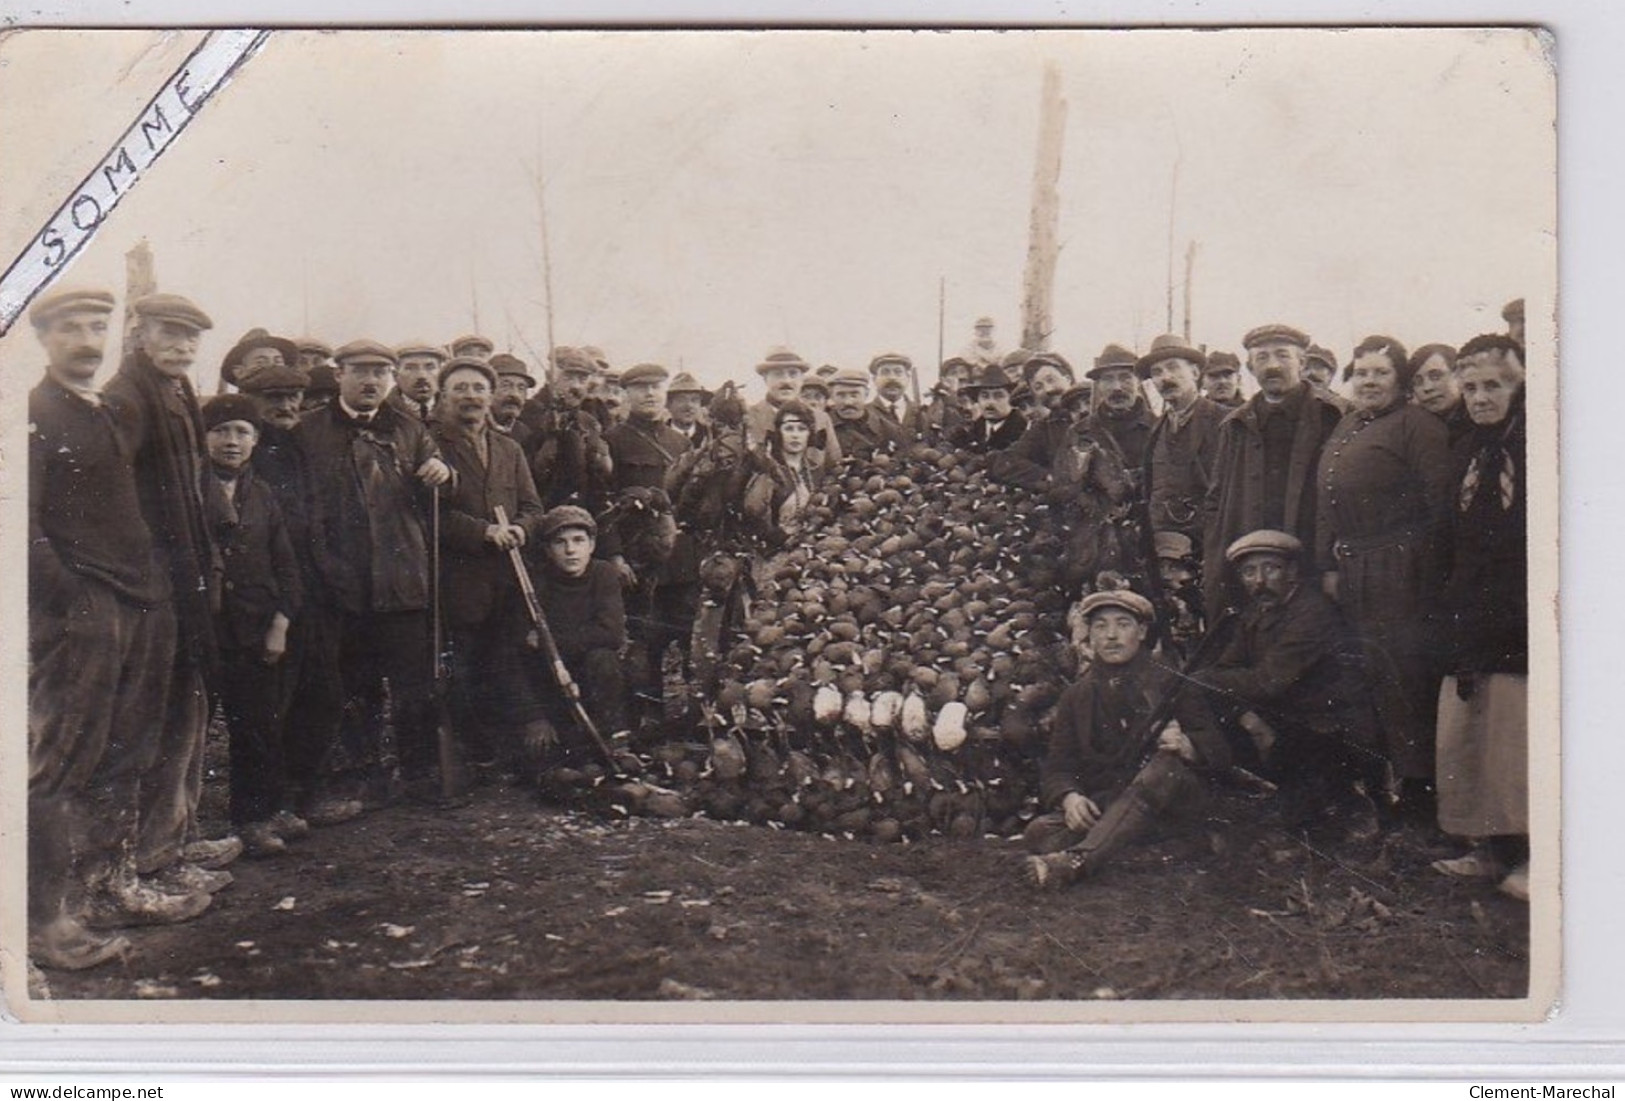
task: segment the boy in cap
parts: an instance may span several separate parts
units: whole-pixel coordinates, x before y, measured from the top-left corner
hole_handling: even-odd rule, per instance
[[[129,924],[187,920],[208,908],[209,896],[202,892],[173,893],[137,879],[134,868],[141,769],[162,718],[174,629],[169,577],[155,562],[153,539],[141,513],[134,470],[94,380],[101,363],[115,298],[102,290],[57,289],[37,298],[28,316],[48,360],[43,379],[29,392],[28,479],[28,682],[27,905],[29,958],[39,967],[78,970],[98,966],[129,950],[126,937],[99,935],[88,928],[93,905]]]
[[[1055,712],[1052,734],[1040,771],[1040,799],[1051,811],[1030,823],[1023,837],[1034,854],[1025,860],[1029,877],[1041,888],[1059,887],[1099,872],[1113,854],[1163,820],[1189,816],[1201,806],[1206,788],[1201,773],[1229,765],[1229,751],[1198,691],[1186,691],[1176,671],[1156,661],[1145,645],[1156,618],[1150,601],[1129,589],[1096,591],[1081,600],[1077,611],[1087,626],[1091,665],[1062,695]]]
[[[294,813],[287,785],[284,734],[287,698],[285,684],[290,627],[299,619],[303,585],[290,537],[274,492],[256,477],[250,462],[260,435],[260,420],[254,400],[244,394],[217,396],[204,405],[203,414],[211,476],[221,492],[213,496],[212,529],[225,562],[224,588],[217,624],[220,653],[219,697],[229,733],[230,819],[249,856],[271,856],[286,852],[286,842],[308,834],[308,824]]]

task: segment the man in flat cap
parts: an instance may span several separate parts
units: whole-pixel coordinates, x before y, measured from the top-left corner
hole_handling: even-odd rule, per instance
[[[959,354],[959,358],[963,359],[973,368],[1000,365],[1004,354],[994,336],[995,322],[991,316],[982,316],[977,319],[974,325],[974,335],[972,339]]]
[[[956,449],[975,454],[985,454],[1002,451],[1014,445],[1026,432],[1028,424],[1024,416],[1012,408],[1011,397],[1012,385],[1002,369],[996,365],[990,365],[979,369],[974,377],[966,383],[960,392],[965,394],[976,409],[976,417],[956,430],[949,440]]]
[[[78,970],[103,964],[130,949],[127,938],[102,936],[88,929],[93,907],[133,923],[186,920],[208,907],[207,892],[169,892],[136,876],[133,857],[138,839],[138,792],[144,763],[154,749],[162,719],[175,636],[169,577],[155,559],[153,538],[141,511],[133,465],[94,379],[101,364],[114,298],[102,290],[59,289],[39,297],[28,316],[47,356],[44,378],[29,392],[28,717],[27,907],[29,957],[39,967]]]
[[[143,517],[156,540],[158,557],[170,577],[177,632],[159,747],[141,781],[140,840],[136,855],[137,870],[178,891],[217,890],[230,882],[230,874],[217,871],[242,851],[238,838],[199,839],[196,812],[202,789],[204,739],[217,660],[214,615],[221,592],[221,559],[211,537],[204,495],[220,492],[205,475],[204,426],[189,374],[202,333],[213,326],[208,316],[191,301],[174,294],[152,294],[137,300],[132,307],[135,323],[125,360],[106,391],[135,467]]]
[[[1345,414],[1354,407],[1352,401],[1336,393],[1331,387],[1338,371],[1337,359],[1334,352],[1321,346],[1312,344],[1305,352],[1303,378],[1318,395],[1334,404]]]
[[[466,334],[453,340],[449,346],[450,355],[488,360],[495,351],[495,344],[488,338],[475,334]]]
[[[524,745],[550,742],[552,733],[518,657],[527,624],[509,550],[534,546],[543,510],[521,447],[491,424],[492,393],[500,377],[489,363],[472,357],[455,357],[446,364],[437,380],[442,410],[433,430],[442,455],[459,476],[443,493],[441,523],[441,600],[451,662],[450,701],[454,725],[479,774],[522,764]]]
[[[454,478],[424,423],[386,404],[396,367],[394,350],[373,340],[356,340],[337,349],[339,395],[330,406],[306,416],[295,431],[310,479],[306,507],[314,575],[308,599],[312,615],[325,618],[320,642],[328,649],[315,664],[338,675],[309,689],[318,696],[315,738],[330,749],[343,741],[343,774],[329,782],[353,785],[354,791],[329,790],[326,794],[356,797],[375,805],[394,798],[393,783],[380,753],[385,680],[389,683],[400,768],[410,795],[431,802],[438,796],[432,690],[435,658],[430,635],[429,543],[435,492]],[[345,723],[349,705],[362,715],[358,722]]]
[[[271,334],[263,328],[255,328],[246,333],[222,359],[220,373],[221,382],[244,390],[246,382],[262,371],[275,367],[297,366],[300,353],[295,342]]]
[[[397,365],[394,388],[386,400],[390,405],[425,424],[432,422],[438,389],[438,377],[443,366],[449,358],[444,348],[415,340],[395,349]]]
[[[528,401],[519,416],[532,429],[527,443],[533,477],[544,508],[572,502],[595,512],[605,507],[613,465],[600,421],[586,408],[590,383],[597,371],[593,360],[577,347],[560,346],[552,350],[549,384]]]
[[[685,437],[691,449],[703,447],[709,439],[709,428],[705,421],[705,410],[712,393],[701,385],[693,375],[687,372],[680,372],[669,384],[666,391],[666,405],[670,426]]]
[[[1033,820],[1023,835],[1033,855],[1025,859],[1029,877],[1040,888],[1056,888],[1099,873],[1111,856],[1164,821],[1193,820],[1200,812],[1206,792],[1203,773],[1229,766],[1230,752],[1199,691],[1189,690],[1177,672],[1153,656],[1145,643],[1156,619],[1152,604],[1140,594],[1124,589],[1093,592],[1080,602],[1077,613],[1086,625],[1090,665],[1057,703],[1051,737],[1040,771],[1040,799],[1051,811]]]
[[[1341,824],[1357,835],[1372,827],[1373,804],[1354,789],[1358,780],[1370,794],[1381,790],[1386,764],[1377,751],[1376,720],[1356,639],[1338,608],[1318,586],[1302,577],[1303,543],[1289,532],[1264,529],[1246,533],[1224,548],[1223,564],[1238,576],[1247,601],[1230,639],[1213,663],[1193,674],[1208,689],[1210,706],[1223,722],[1246,735],[1235,740],[1247,766],[1275,780],[1281,788],[1283,822],[1290,830]]]
[[[1252,329],[1243,338],[1250,370],[1259,383],[1260,391],[1222,421],[1212,475],[1203,509],[1204,588],[1209,622],[1216,622],[1225,608],[1238,606],[1241,598],[1233,572],[1225,568],[1223,553],[1238,538],[1253,530],[1283,530],[1312,544],[1317,506],[1315,480],[1322,448],[1342,414],[1337,406],[1314,391],[1301,377],[1305,355],[1312,341],[1302,332],[1287,325],[1273,324]]]
[[[1199,382],[1206,357],[1177,335],[1169,334],[1154,339],[1151,349],[1137,364],[1138,377],[1153,384],[1164,402],[1164,413],[1152,429],[1145,460],[1146,493],[1150,528],[1153,533],[1177,532],[1195,541],[1202,537],[1202,509],[1209,487],[1216,453],[1219,428],[1228,411],[1200,395]]]
[[[830,413],[834,424],[834,436],[843,454],[867,461],[878,452],[894,453],[906,447],[909,440],[906,430],[895,420],[881,411],[869,400],[870,378],[864,371],[848,368],[838,372],[831,381]]]
[[[308,373],[320,366],[332,367],[332,348],[324,342],[315,338],[306,336],[297,338],[294,342],[297,350],[297,366]]]
[[[508,353],[497,353],[488,362],[496,374],[496,388],[492,402],[490,418],[492,427],[508,436],[518,443],[528,459],[529,451],[527,445],[533,432],[531,425],[519,418],[537,382],[524,360]]]
[[[1201,377],[1203,396],[1228,410],[1240,407],[1245,400],[1241,392],[1240,377],[1241,361],[1232,352],[1214,351],[1208,355]]]
[[[911,359],[898,353],[884,353],[871,359],[868,370],[874,385],[874,398],[870,404],[872,408],[901,428],[906,440],[912,442],[920,438],[925,426],[923,411],[917,402],[909,401],[908,394],[914,369]]]
[[[767,392],[764,400],[747,408],[745,423],[747,445],[757,451],[763,450],[769,432],[773,429],[777,410],[788,401],[798,400],[801,384],[808,371],[808,365],[802,357],[787,348],[772,348],[754,368],[763,381]],[[814,437],[824,432],[824,451],[829,464],[837,464],[842,456],[841,445],[836,436],[832,416],[826,411],[817,411],[815,417]]]

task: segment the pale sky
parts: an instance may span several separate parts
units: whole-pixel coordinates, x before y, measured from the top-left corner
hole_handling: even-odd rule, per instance
[[[946,352],[964,345],[977,314],[992,314],[1007,347],[1017,339],[1042,63],[1058,63],[1068,104],[1053,347],[1082,367],[1109,341],[1144,350],[1164,326],[1171,179],[1180,162],[1174,233],[1178,279],[1187,242],[1196,240],[1193,339],[1235,351],[1246,328],[1271,320],[1296,324],[1345,359],[1359,337],[1380,331],[1413,345],[1501,329],[1501,304],[1524,295],[1533,313],[1553,311],[1554,87],[1537,39],[1523,31],[1131,31],[1091,32],[522,33],[277,31],[107,220],[61,281],[123,290],[123,253],[143,236],[153,245],[160,287],[194,298],[217,322],[200,351],[199,382],[211,391],[221,355],[250,326],[326,339],[447,340],[475,326],[530,362],[547,344],[535,167],[546,171],[557,342],[600,344],[619,367],[651,359],[715,383],[731,376],[757,384],[751,367],[772,344],[787,344],[812,361],[861,366],[881,350],[907,352],[935,378],[939,278],[946,281]],[[32,32],[0,41],[0,248],[9,262],[196,43],[199,32]],[[42,359],[27,324],[0,340],[4,384],[11,395],[34,383]]]

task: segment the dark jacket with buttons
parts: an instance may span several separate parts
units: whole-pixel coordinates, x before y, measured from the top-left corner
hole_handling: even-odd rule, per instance
[[[525,530],[528,547],[536,544],[543,509],[521,446],[497,430],[486,430],[487,457],[482,459],[476,442],[458,425],[438,423],[434,435],[443,457],[458,475],[455,486],[443,489],[441,528],[441,597],[446,623],[455,628],[476,628],[518,600],[518,586],[510,555],[485,539],[487,526],[494,523],[497,505],[503,508],[510,522]]]
[[[291,622],[297,620],[303,597],[299,568],[282,512],[272,489],[247,467],[238,475],[231,496],[211,497],[211,526],[224,561],[224,587],[216,631],[223,649],[259,651],[275,615],[280,612]]]

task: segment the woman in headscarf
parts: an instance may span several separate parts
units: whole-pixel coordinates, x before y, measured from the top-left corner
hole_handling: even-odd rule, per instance
[[[1381,748],[1398,782],[1399,811],[1426,823],[1434,816],[1436,666],[1427,655],[1423,625],[1428,601],[1440,591],[1452,479],[1445,426],[1439,418],[1410,402],[1411,362],[1403,345],[1389,337],[1372,336],[1358,344],[1349,370],[1354,406],[1337,424],[1322,451],[1317,479],[1316,555],[1327,593],[1338,602],[1361,640],[1384,744]],[[1380,808],[1382,793],[1372,793]]]
[[[823,451],[810,445],[816,426],[815,414],[808,405],[793,399],[776,409],[772,430],[767,434],[764,467],[747,484],[744,496],[744,511],[753,532],[771,546],[779,546],[794,536],[804,524],[803,515],[822,481],[826,465]]]
[[[1458,876],[1499,878],[1503,893],[1528,901],[1527,677],[1528,643],[1527,478],[1522,349],[1504,333],[1476,337],[1460,349],[1456,372],[1473,430],[1458,443],[1449,574],[1441,603],[1441,645],[1450,663],[1438,697],[1439,825],[1445,832],[1471,840],[1474,847],[1462,857],[1435,862],[1436,870]]]

